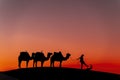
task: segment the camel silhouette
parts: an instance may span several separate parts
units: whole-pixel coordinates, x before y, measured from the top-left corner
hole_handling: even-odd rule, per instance
[[[21,68],[21,63],[22,61],[26,61],[26,69],[28,66],[29,60],[32,60],[32,56],[31,58],[29,54],[26,50],[26,52],[20,52],[20,55],[18,57],[18,67]]]
[[[68,59],[70,58],[68,57],[72,56],[68,53],[67,52],[66,57],[63,57],[62,53],[60,51],[58,52],[54,52],[54,56],[53,54],[50,60],[50,67],[54,67],[54,63],[55,61],[59,61],[60,62],[60,66],[59,64],[60,68],[62,65],[62,61],[64,61]]]
[[[41,67],[43,67],[44,62],[48,60],[49,60],[49,59],[52,54],[53,53],[48,52],[47,57],[45,57],[43,52],[35,52],[37,53],[32,53],[33,63],[33,68],[35,64],[36,68],[37,66],[37,62],[40,61],[41,63]]]

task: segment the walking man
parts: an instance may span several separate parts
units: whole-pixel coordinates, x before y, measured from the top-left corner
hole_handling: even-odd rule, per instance
[[[81,69],[83,69],[83,65],[85,65],[88,69],[88,65],[85,63],[84,58],[84,54],[83,54],[76,60],[80,60],[81,65]]]

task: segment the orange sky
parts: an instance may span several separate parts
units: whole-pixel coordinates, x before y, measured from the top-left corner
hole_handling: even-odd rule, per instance
[[[116,73],[120,73],[120,49],[119,51],[120,45],[120,36],[119,38],[120,30],[120,21],[120,9],[119,11],[120,6],[119,5],[120,3],[116,1],[96,1],[92,2],[88,1],[60,1],[62,0],[56,1],[28,1],[30,2],[24,1],[19,1],[11,0],[13,1],[5,0],[7,1],[1,0],[0,3],[0,16],[0,67],[0,71],[3,71],[11,69],[16,69],[17,67],[17,59],[20,52],[21,51],[27,51],[30,53],[43,50],[46,56],[47,52],[62,51],[64,56],[68,51],[72,55],[68,61],[64,62],[63,61],[63,66],[78,68],[79,68],[80,64],[79,61],[76,60],[82,53],[85,54],[85,59],[86,63],[91,64],[92,64],[94,68],[92,69],[99,71],[104,71]],[[49,61],[47,61],[46,63],[45,61],[45,66],[49,66]],[[32,65],[32,61],[30,61],[29,67],[33,66]],[[21,66],[25,67],[24,62]]]

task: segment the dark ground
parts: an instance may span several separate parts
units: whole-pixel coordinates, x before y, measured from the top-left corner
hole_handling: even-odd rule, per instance
[[[66,68],[53,68],[45,67],[43,68],[29,68],[19,69],[3,72],[2,73],[4,74],[18,79],[19,80],[120,80],[120,75],[116,74],[102,72],[94,71],[90,70],[92,71],[80,70],[81,69]]]

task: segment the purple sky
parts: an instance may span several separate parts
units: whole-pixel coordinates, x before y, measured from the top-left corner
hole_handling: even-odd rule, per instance
[[[119,47],[120,49],[120,36],[119,38],[120,32],[120,1],[118,0],[66,0],[39,0],[41,1],[35,0],[0,0],[0,39],[1,37],[0,44],[1,51],[3,49],[9,50],[10,44],[14,47],[19,48],[23,46],[28,46],[32,49],[33,45],[36,47],[39,45],[44,45],[44,47],[54,46],[53,47],[53,48],[58,47],[59,50],[63,46],[64,49],[68,49],[68,50],[72,49],[75,50],[79,49],[82,50],[83,48],[83,52],[87,52],[85,51],[88,50],[88,54],[90,57],[92,52],[94,53],[95,59],[103,57],[104,58],[110,60],[111,58],[115,61],[119,60],[120,54]],[[76,56],[80,55],[76,52]],[[25,45],[20,45],[19,43],[23,44]],[[22,49],[26,47],[21,48]],[[53,43],[55,44],[50,44]],[[77,52],[79,51],[74,51]],[[7,54],[9,53],[4,53]]]

